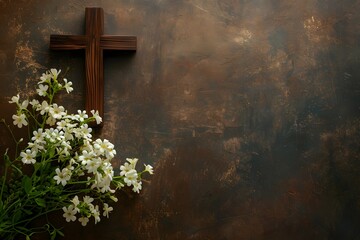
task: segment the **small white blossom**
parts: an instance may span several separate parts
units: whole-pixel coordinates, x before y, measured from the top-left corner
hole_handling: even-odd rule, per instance
[[[53,68],[51,70],[50,68],[50,73],[51,79],[52,77],[55,81],[56,80],[61,71],[62,70],[57,71],[59,70]]]
[[[23,125],[26,126],[28,125],[28,122],[27,122],[25,114],[21,113],[20,115],[13,115],[12,117],[14,121],[13,122],[14,125],[17,125],[18,128],[22,128]]]
[[[140,181],[135,181],[133,184],[133,189],[132,189],[134,192],[139,193],[139,192],[142,188],[142,182]]]
[[[60,172],[60,170],[58,167],[55,171],[57,175],[56,175],[52,178],[57,181],[57,184],[61,184],[60,183],[64,186],[68,183],[66,182],[69,181],[71,177],[71,171],[69,169],[65,168],[63,168]]]
[[[51,76],[48,72],[47,73],[43,73],[41,77],[40,76],[40,80],[38,84],[47,82],[48,84],[50,82]]]
[[[82,124],[78,132],[77,133],[77,137],[80,138],[86,138],[91,139],[92,135],[91,136],[92,129],[88,127],[88,125],[87,124],[83,124],[83,126]]]
[[[109,208],[109,205],[106,203],[104,203],[103,208],[103,216],[109,218],[109,214],[112,210],[113,212],[113,207],[110,206]]]
[[[128,186],[132,186],[130,185],[136,184],[138,176],[137,171],[134,169],[129,170],[131,171],[126,172],[125,176],[124,181],[127,185]]]
[[[78,219],[82,226],[86,226],[89,221],[89,218],[83,216]]]
[[[10,103],[14,103],[19,104],[19,98],[20,100],[19,95],[18,93],[17,95],[12,97],[11,100],[11,101],[8,102]]]
[[[114,145],[106,139],[102,140],[101,139],[97,139],[94,144],[94,148],[99,154],[103,154],[104,155],[108,158],[113,158],[116,153],[116,150],[114,149]]]
[[[89,205],[90,204],[95,200],[89,196],[84,196],[83,198],[83,202]]]
[[[99,114],[98,109],[97,111],[93,110],[91,110],[91,112],[93,116],[94,117],[97,124],[100,124],[102,121],[102,119]]]
[[[100,222],[101,218],[100,220],[100,213],[98,205],[97,205],[92,209],[91,210],[92,214],[95,220],[95,224],[98,224],[96,223]]]
[[[44,100],[41,105],[40,104],[36,110],[41,112],[39,113],[42,115],[43,115],[48,112],[50,108],[48,103],[46,103],[48,102]]]
[[[64,87],[68,94],[69,93],[73,91],[72,85],[72,82],[71,81],[67,82],[69,81],[65,78],[63,80],[65,83]]]
[[[29,149],[28,148],[25,152],[21,152],[20,155],[23,158],[21,159],[24,164],[32,164],[36,163],[36,162],[35,158],[37,153],[38,152],[32,151]]]
[[[153,167],[150,165],[148,165],[144,164],[145,168],[145,170],[143,171],[150,173],[148,174],[153,174]]]
[[[95,182],[91,187],[91,188],[95,188],[99,189],[101,193],[109,192],[114,193],[114,189],[113,191],[110,187],[111,182],[111,178],[107,176],[105,176],[103,177],[101,173],[97,172],[95,172]]]
[[[83,150],[82,153],[83,154],[79,156],[79,161],[83,164],[81,165],[86,165],[89,160],[90,162],[92,158],[95,157],[94,153],[91,151]]]
[[[39,104],[40,104],[38,100],[34,99],[29,102],[30,104],[30,105],[34,106],[32,107],[34,108],[38,108]]]
[[[46,121],[46,125],[47,124],[50,126],[54,126],[56,123],[56,119],[54,118],[50,115],[47,119]]]
[[[44,140],[44,135],[43,130],[44,129],[40,128],[36,131],[33,131],[33,137],[30,139],[35,142],[40,142],[41,144]]]
[[[85,110],[81,111],[81,110],[76,111],[79,113],[73,116],[79,121],[82,122],[86,119],[88,118],[88,116]]]
[[[73,203],[74,207],[77,207],[78,206],[80,202],[78,196],[77,195],[70,201]]]
[[[38,143],[40,142],[33,143],[35,142],[29,142],[28,144],[28,148],[30,148],[32,152],[38,152],[44,150],[44,143]]]
[[[39,96],[45,96],[47,95],[47,91],[49,87],[48,86],[48,85],[39,84],[39,88],[37,89],[36,90]]]
[[[136,158],[126,158],[127,162],[123,165],[120,166],[120,171],[121,169],[120,176],[124,176],[128,171],[135,169],[138,159]]]
[[[52,117],[56,119],[60,119],[62,116],[66,115],[66,114],[65,110],[63,106],[58,106],[55,102],[52,106],[51,108],[50,106],[49,112],[52,116]]]
[[[126,158],[126,162],[127,160],[133,168],[135,168],[138,161],[138,158]]]
[[[92,159],[87,161],[86,164],[85,168],[87,169],[88,173],[92,173],[96,171],[100,167],[101,163],[101,159],[99,158],[92,158]]]
[[[28,100],[24,100],[21,104],[18,105],[20,110],[26,109],[28,107],[29,103],[29,101]]]
[[[78,212],[77,211],[74,207],[73,205],[69,205],[69,207],[68,208],[64,207],[62,208],[64,212],[63,217],[65,217],[65,218],[67,222],[74,221],[76,220],[76,216],[74,215]]]

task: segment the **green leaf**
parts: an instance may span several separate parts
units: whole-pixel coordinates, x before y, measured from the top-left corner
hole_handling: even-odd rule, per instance
[[[22,182],[22,186],[27,194],[29,194],[32,189],[32,182],[31,178],[29,178],[26,174],[24,177],[23,175]]]
[[[46,207],[46,203],[44,199],[40,198],[35,198],[35,202],[36,202],[38,206],[42,207]]]
[[[50,233],[51,239],[49,240],[55,240],[57,235],[57,233],[56,229],[54,230]]]
[[[10,166],[11,164],[10,158],[9,157],[7,153],[8,149],[6,149],[6,152],[4,154],[4,158],[5,164],[6,166]]]
[[[55,155],[55,149],[54,148],[50,148],[48,151],[49,157],[50,159],[54,157],[53,156]]]
[[[40,166],[41,168],[41,163],[37,162],[34,164],[34,167],[35,171],[39,170]]]
[[[57,229],[57,233],[61,236],[64,237],[64,233],[62,231],[58,230]]]
[[[31,240],[31,239],[27,234],[26,236],[26,240]]]
[[[27,209],[24,208],[22,209],[25,214],[29,215],[33,214],[31,213],[33,212]]]
[[[51,239],[49,240],[55,240],[56,236],[56,232],[54,235],[52,232],[51,237]]]
[[[17,209],[19,210],[17,211],[16,212],[13,216],[13,220],[12,218],[13,221],[13,224],[16,224],[21,218],[22,213],[21,215],[21,209]]]

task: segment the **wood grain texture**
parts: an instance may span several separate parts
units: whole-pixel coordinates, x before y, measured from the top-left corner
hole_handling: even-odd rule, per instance
[[[44,69],[55,67],[63,69],[70,67],[66,77],[73,82],[75,91],[69,95],[61,95],[57,100],[72,113],[83,108],[85,91],[83,51],[48,51],[50,33],[82,34],[84,22],[84,9],[90,5],[104,8],[104,34],[100,38],[100,46],[104,53],[104,126],[92,133],[114,143],[117,153],[113,163],[116,175],[127,157],[139,157],[139,170],[143,163],[154,165],[155,175],[146,178],[140,196],[131,192],[121,192],[109,219],[103,218],[95,226],[93,217],[86,228],[77,222],[67,223],[59,212],[58,217],[50,216],[58,227],[65,227],[66,240],[115,240],[231,240],[235,239],[270,240],[301,240],[358,239],[360,235],[360,62],[359,54],[360,24],[360,2],[348,0],[304,1],[275,0],[271,1],[236,1],[232,0],[212,1],[123,1],[109,0],[73,1],[69,0],[53,1],[24,0],[20,1],[0,1],[0,60],[0,113],[11,123],[15,108],[7,103],[19,90],[22,100],[35,95],[33,88]],[[124,34],[137,36],[139,50],[136,55],[121,51],[105,51],[107,34]],[[0,128],[0,152],[13,145],[12,139],[4,128]],[[135,47],[135,41],[123,39]]]
[[[129,50],[133,51],[137,49],[137,38],[134,36],[118,36],[102,35],[100,38],[100,45],[102,49],[107,50]]]
[[[103,35],[104,29],[104,13],[102,8],[85,8],[85,36],[69,35],[50,35],[50,49],[55,50],[74,50],[85,49],[86,96],[85,107],[88,113],[92,110],[97,110],[104,121],[104,81],[103,58],[103,50],[128,50],[135,51],[137,47],[137,41],[135,36],[119,36]],[[96,127],[97,125],[94,124],[91,126]],[[102,124],[98,126],[104,126]]]
[[[85,49],[88,41],[88,37],[87,36],[65,35],[51,35],[50,38],[50,49],[55,50],[76,50]]]

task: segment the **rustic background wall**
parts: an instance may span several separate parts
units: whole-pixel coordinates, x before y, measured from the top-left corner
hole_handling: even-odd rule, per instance
[[[96,227],[83,228],[77,223],[65,228],[66,239],[330,239],[358,239],[360,235],[360,101],[360,2],[353,0],[306,0],[302,1],[268,0],[175,1],[157,0],[60,1],[50,0],[0,0],[0,98],[1,118],[11,119],[13,108],[7,102],[18,92],[24,97],[34,95],[36,81],[43,71],[51,67],[69,69],[67,78],[74,82],[75,92],[69,96],[64,95],[58,100],[71,111],[84,108],[84,54],[80,52],[56,52],[48,50],[50,34],[83,34],[85,7],[94,6],[103,7],[105,15],[105,34],[122,35],[137,35],[139,49],[135,55],[109,52],[105,56],[105,124],[99,135],[110,140],[116,145],[118,153],[114,166],[118,166],[127,157],[139,157],[143,163],[154,164],[156,174],[149,178],[140,195],[124,194],[110,219],[101,221]],[[1,152],[11,144],[10,137],[1,127]]]

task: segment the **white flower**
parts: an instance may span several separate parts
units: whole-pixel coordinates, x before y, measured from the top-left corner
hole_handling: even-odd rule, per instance
[[[78,136],[76,137],[81,138],[86,138],[91,139],[92,135],[91,136],[92,129],[88,127],[88,125],[86,124],[85,124],[81,125],[81,126],[78,132],[77,131]]]
[[[39,81],[39,85],[41,83],[48,82],[49,84],[51,76],[47,71],[47,73],[43,73],[41,77],[40,78],[41,81]]]
[[[11,99],[12,100],[8,102],[10,103],[14,103],[19,104],[19,94],[17,94],[17,95],[12,97]]]
[[[63,80],[65,83],[64,88],[66,89],[67,93],[69,93],[73,91],[73,88],[70,86],[72,86],[72,82],[70,80],[69,83],[65,77]]]
[[[22,128],[23,125],[26,126],[28,125],[28,121],[27,123],[25,114],[21,113],[20,115],[13,115],[12,118],[14,119],[13,123],[15,126],[16,124],[18,128]]]
[[[124,176],[127,172],[133,169],[132,165],[128,164],[130,163],[125,163],[125,164],[120,166],[120,171],[121,169],[120,176]]]
[[[113,167],[112,166],[110,162],[103,162],[102,167],[103,173],[104,171],[105,176],[110,178],[111,181],[114,175]]]
[[[36,131],[33,131],[33,137],[31,139],[32,141],[42,143],[44,139],[44,135],[43,130],[44,129],[40,128]]]
[[[103,177],[102,178],[102,174],[98,172],[95,172],[95,182],[91,187],[92,189],[95,188],[99,189],[101,193],[109,192],[114,193],[115,191],[110,188],[111,180],[111,178],[107,176]]]
[[[55,117],[54,119],[51,115],[47,118],[46,123],[47,124],[50,126],[54,126],[56,122],[56,121]]]
[[[109,208],[109,205],[106,203],[104,203],[103,208],[103,212],[104,210],[103,214],[104,218],[106,216],[108,218],[109,218],[109,214],[112,210],[113,212],[113,207],[110,206]]]
[[[40,104],[36,110],[41,112],[39,113],[42,115],[43,115],[49,111],[49,107],[48,103],[44,100],[41,105]]]
[[[53,177],[57,182],[57,184],[61,184],[60,183],[64,186],[68,183],[66,182],[69,181],[71,177],[71,171],[67,168],[63,168],[61,172],[59,168],[58,168],[55,170],[57,175]]]
[[[64,207],[62,208],[64,212],[63,217],[65,217],[67,222],[74,221],[76,220],[76,216],[74,215],[78,212],[77,211],[74,207],[73,205],[69,205],[69,207],[68,208]]]
[[[78,219],[82,226],[86,226],[89,221],[89,218],[83,216]]]
[[[64,134],[65,140],[70,141],[70,140],[74,140],[74,137],[72,133],[72,129],[66,128],[64,130]],[[59,126],[58,127],[59,129]]]
[[[137,193],[139,193],[139,192],[142,188],[142,182],[141,181],[137,181],[133,183],[133,189],[132,190]]]
[[[91,203],[95,200],[89,196],[84,196],[83,198],[83,202],[89,205],[91,204],[92,205]]]
[[[29,142],[28,144],[28,148],[31,148],[31,151],[40,152],[38,151],[44,150],[44,146],[43,146],[45,142],[43,143],[35,142],[37,143]]]
[[[33,100],[29,102],[33,107],[34,108],[38,108],[40,103],[39,102],[38,100],[34,99]]]
[[[47,91],[49,87],[48,86],[48,85],[39,84],[39,88],[37,89],[36,90],[39,96],[45,96],[47,95]]]
[[[133,168],[135,168],[138,161],[138,158],[126,158],[126,162],[127,160]]]
[[[63,106],[58,106],[55,102],[52,106],[51,108],[50,106],[49,112],[52,116],[52,117],[56,119],[60,119],[62,116],[66,115],[66,114],[65,110]]]
[[[127,162],[128,163],[124,163],[126,164],[120,166],[120,167],[121,173],[120,171],[120,176],[124,176],[127,172],[133,169],[135,169],[138,159],[136,158],[126,158]]]
[[[114,145],[106,139],[102,140],[101,139],[97,139],[94,144],[94,147],[97,152],[104,155],[108,158],[113,158],[116,153],[116,150],[114,150]]]
[[[95,157],[94,153],[91,151],[83,150],[82,153],[83,154],[79,156],[79,161],[81,161],[82,165],[86,165],[89,160],[90,162],[92,158]]]
[[[98,224],[96,223],[100,222],[101,218],[100,220],[100,213],[98,205],[95,206],[95,207],[91,209],[92,214],[95,220],[95,224]]]
[[[102,119],[99,115],[98,109],[97,111],[93,110],[91,110],[91,112],[96,121],[97,124],[100,124],[102,121]]]
[[[57,71],[59,70],[52,68],[54,69],[50,69],[50,73],[51,79],[52,77],[55,81],[56,80],[61,71],[62,70]]]
[[[78,212],[80,210],[76,207],[80,204],[79,197],[77,195],[70,201],[74,204],[74,208],[75,207]]]
[[[86,119],[88,118],[88,116],[85,110],[81,111],[81,110],[76,111],[79,113],[73,116],[79,121],[82,122]]]
[[[92,159],[87,161],[86,163],[86,167],[85,168],[87,169],[88,173],[91,173],[96,172],[99,167],[100,167],[101,163],[101,159],[99,158],[92,158]]]
[[[58,129],[50,128],[45,130],[45,138],[49,141],[53,143],[60,142],[58,143],[62,143],[62,140],[63,142],[65,138],[64,135],[63,137],[64,133],[63,131],[59,131]]]
[[[132,169],[127,172],[126,172],[125,176],[124,181],[127,185],[128,186],[130,186],[136,184],[138,176],[137,171],[134,169]]]
[[[28,107],[29,101],[28,100],[24,100],[21,104],[18,105],[20,110],[25,109]]]
[[[153,167],[150,165],[148,165],[144,164],[145,168],[145,170],[143,171],[150,173],[148,174],[153,174]]]
[[[61,130],[66,128],[68,124],[68,121],[65,121],[68,119],[59,121],[56,123],[58,131],[59,130]]]
[[[29,149],[28,148],[25,152],[21,152],[20,156],[22,157],[22,162],[25,164],[32,164],[36,163],[36,162],[35,158],[37,153],[36,151],[32,151]]]

